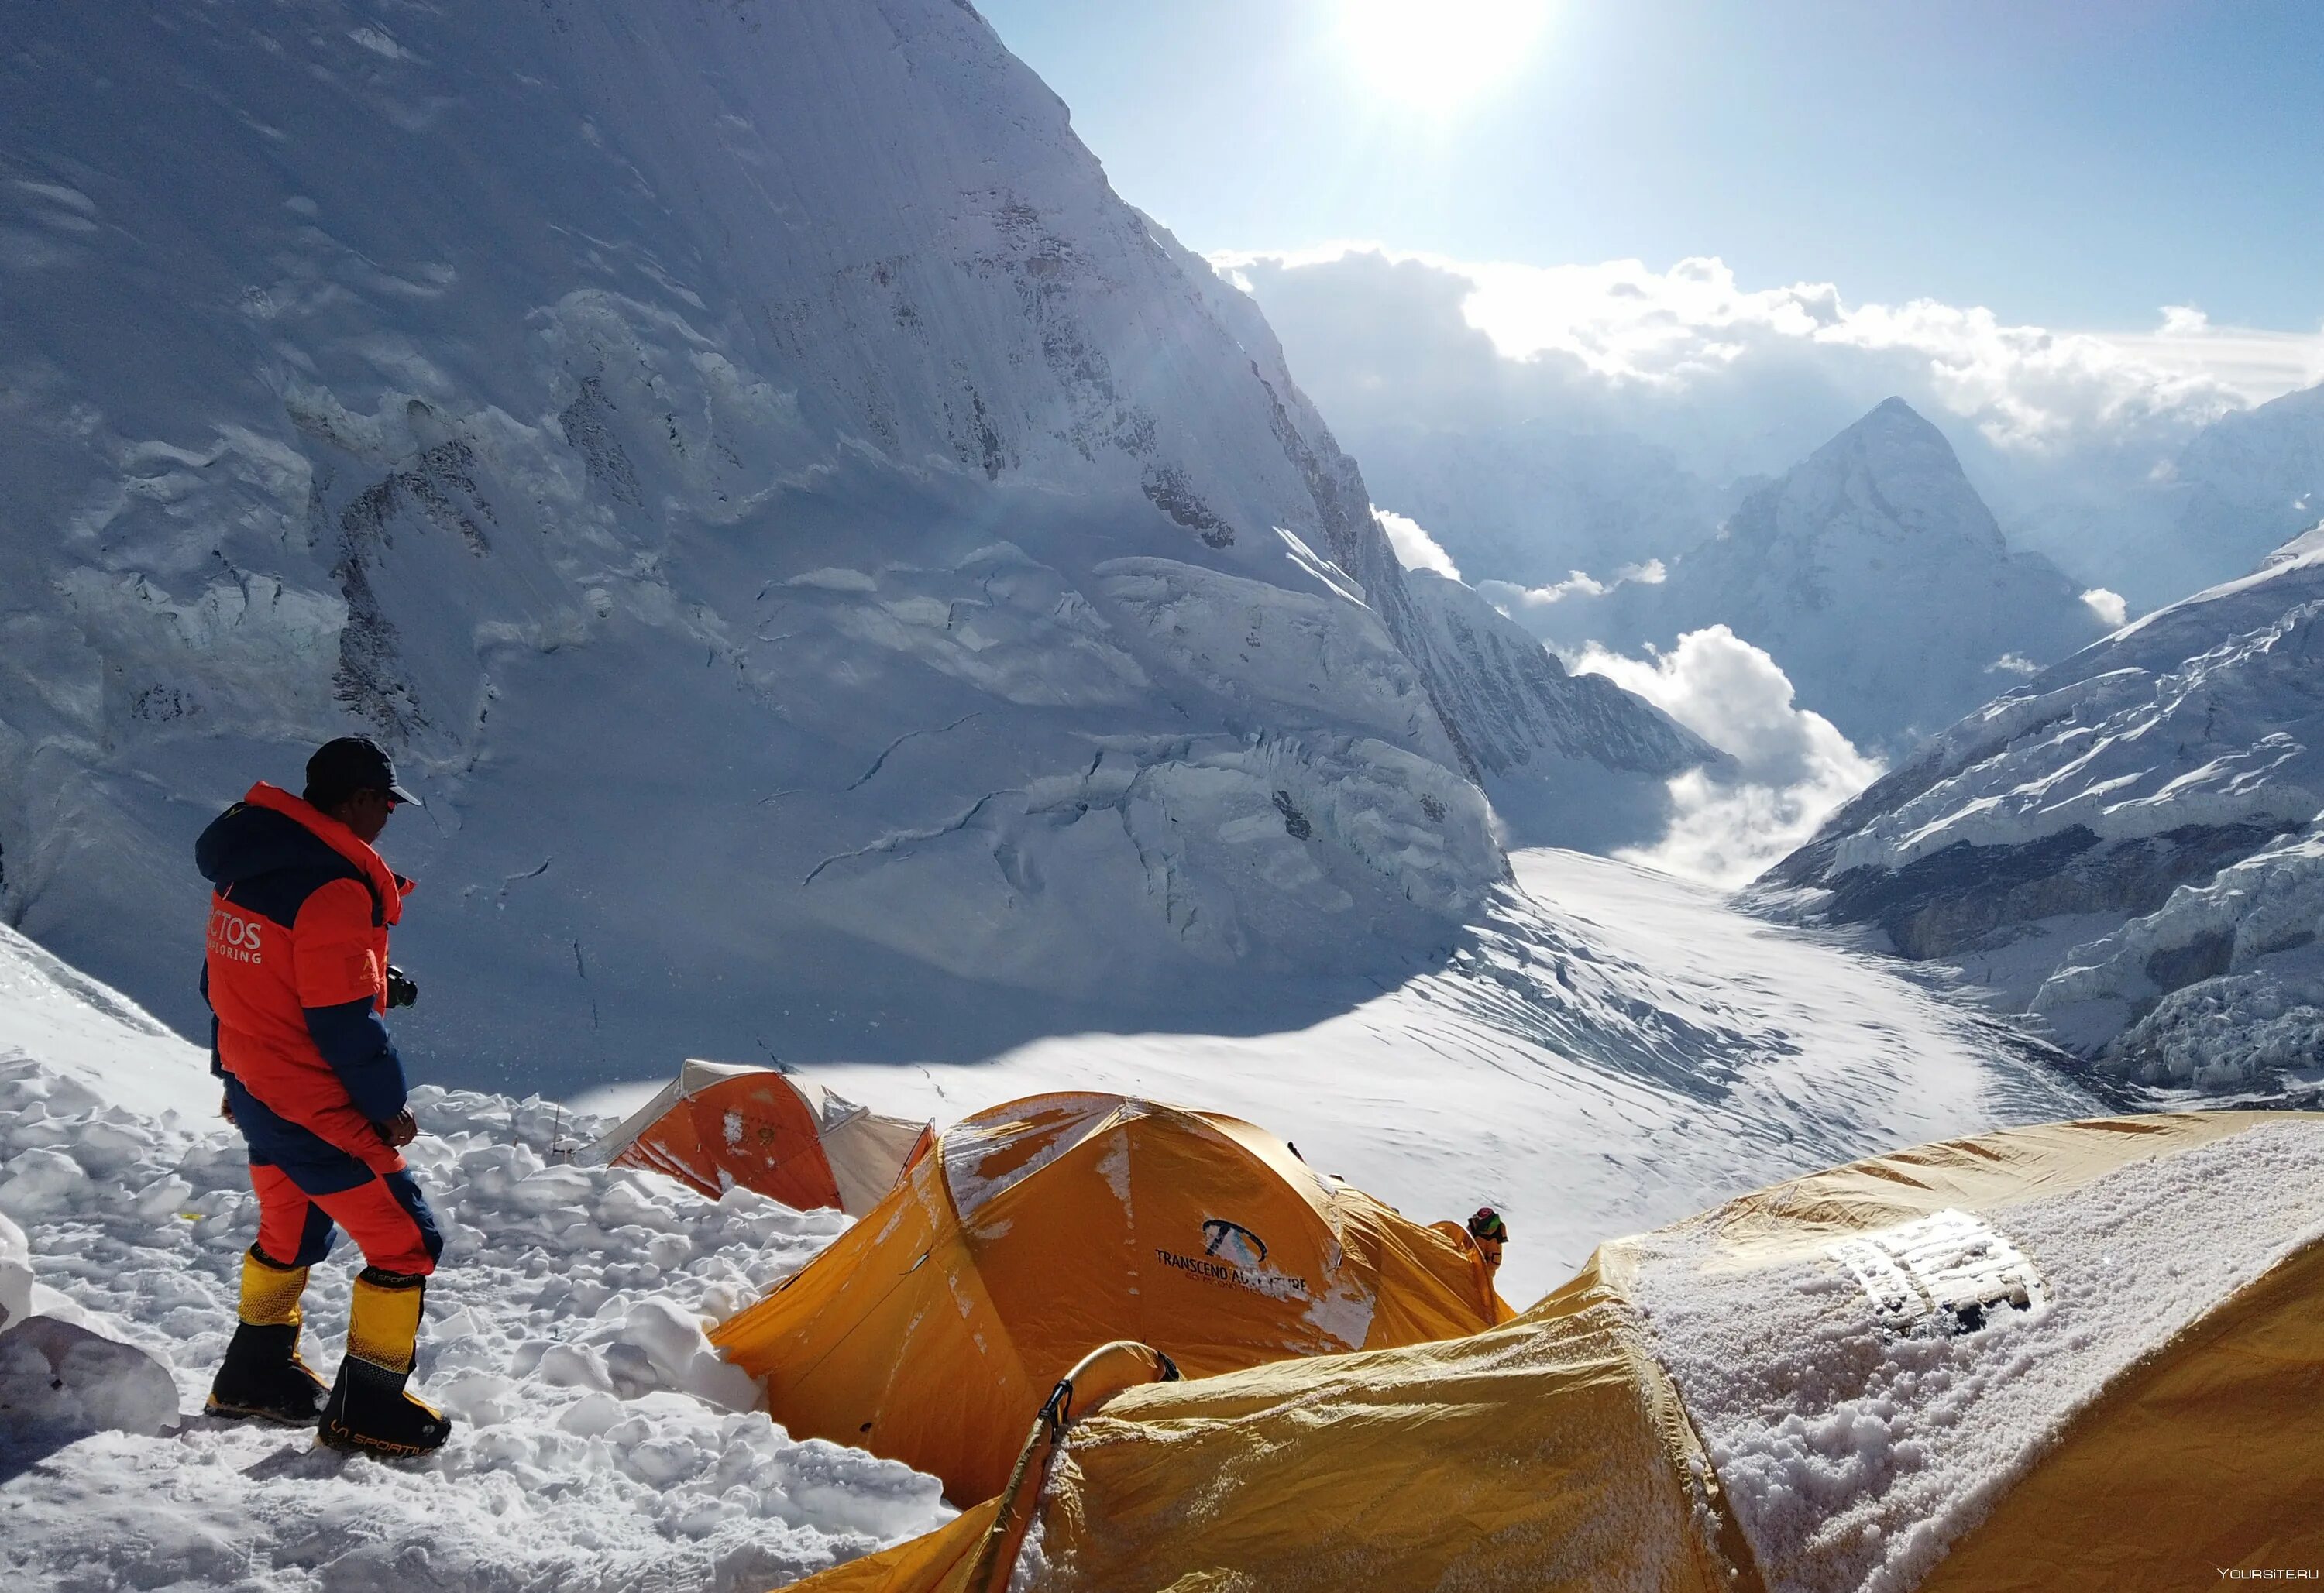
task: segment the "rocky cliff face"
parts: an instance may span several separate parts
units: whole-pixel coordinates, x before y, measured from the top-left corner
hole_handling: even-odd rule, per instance
[[[2324,968],[2314,947],[2324,921],[2316,827],[2324,801],[2324,527],[2281,548],[2257,572],[2146,616],[1960,722],[1843,810],[1819,837],[1771,872],[1763,891],[1782,911],[1878,925],[1903,955],[1954,961],[2109,1071],[2143,1083],[2296,1093],[2324,1058]]]
[[[1296,389],[1255,308],[1112,193],[1056,100],[967,6],[934,0],[696,1],[641,8],[593,0],[374,14],[336,0],[242,4],[48,9],[19,18],[0,70],[0,912],[190,1027],[198,903],[186,850],[199,824],[259,773],[294,785],[306,747],[350,727],[386,739],[430,796],[386,842],[428,889],[405,938],[438,980],[414,1040],[485,1081],[521,1061],[613,1067],[678,1031],[734,1054],[964,1049],[1052,1024],[1153,1021],[1293,975],[1329,980],[1405,965],[1472,910],[1506,869],[1473,775],[1524,761],[1523,732],[1476,709],[1498,664],[1432,649],[1352,465]]]

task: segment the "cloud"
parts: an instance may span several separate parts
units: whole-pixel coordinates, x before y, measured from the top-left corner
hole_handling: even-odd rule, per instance
[[[1657,585],[1667,580],[1667,568],[1660,558],[1651,558],[1641,563],[1623,566],[1603,582],[1581,570],[1572,570],[1564,580],[1543,586],[1526,587],[1504,581],[1487,579],[1477,582],[1475,589],[1504,614],[1516,618],[1520,611],[1551,606],[1570,596],[1600,597],[1626,584]]]
[[[2103,587],[2096,587],[2080,593],[2080,600],[2108,627],[2118,628],[2127,622],[2127,602],[2121,594]]]
[[[1402,566],[1407,569],[1427,569],[1440,574],[1459,582],[1462,576],[1452,558],[1424,528],[1408,517],[1372,505],[1372,511],[1383,528]]]
[[[2153,330],[2074,331],[2006,323],[1988,308],[1920,299],[1897,304],[1852,303],[1831,282],[1746,287],[1719,258],[1689,258],[1660,272],[1635,260],[1552,267],[1482,262],[1345,244],[1296,253],[1219,255],[1213,262],[1256,295],[1283,339],[1304,384],[1334,419],[1378,401],[1428,425],[1447,424],[1447,405],[1508,416],[1539,415],[1603,430],[1616,426],[1678,449],[1692,469],[1778,470],[1888,394],[1898,393],[1941,422],[1958,419],[1997,453],[2026,456],[2154,437],[2180,438],[2219,416],[2324,379],[2324,329],[2278,331],[2215,326],[2193,306],[2164,308]]]
[[[1723,771],[1692,770],[1669,783],[1675,811],[1668,832],[1655,845],[1617,855],[1723,888],[1744,884],[1810,838],[1831,813],[1885,771],[1881,761],[1860,753],[1826,718],[1794,705],[1792,684],[1768,654],[1720,625],[1683,635],[1673,649],[1639,660],[1591,646],[1566,661],[1578,671],[1600,673],[1649,701],[1735,759],[1733,769]]]

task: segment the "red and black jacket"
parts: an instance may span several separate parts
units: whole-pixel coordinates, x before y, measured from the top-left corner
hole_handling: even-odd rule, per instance
[[[410,883],[390,871],[376,852],[344,825],[287,791],[263,782],[207,828],[196,844],[196,864],[214,887],[203,986],[216,1019],[214,1064],[239,1091],[235,1115],[256,1160],[279,1165],[312,1193],[353,1186],[406,1165],[374,1126],[394,1118],[407,1103],[403,1069],[383,1022],[389,928],[398,921]]]

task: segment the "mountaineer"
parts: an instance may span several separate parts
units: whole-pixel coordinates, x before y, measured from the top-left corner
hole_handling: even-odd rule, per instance
[[[416,1136],[401,1065],[381,1014],[416,1000],[417,987],[388,961],[388,937],[411,884],[391,871],[373,847],[396,806],[419,800],[398,785],[392,760],[370,739],[346,736],[324,744],[309,761],[303,797],[262,781],[208,827],[196,844],[196,864],[214,887],[202,989],[214,1014],[213,1069],[224,1080],[223,1112],[244,1137],[260,1210],[259,1235],[244,1260],[238,1325],[207,1404],[211,1414],[316,1425],[323,1443],[383,1456],[425,1455],[444,1444],[451,1423],[407,1392],[427,1280],[443,1248],[435,1220],[400,1150]],[[328,1253],[337,1227],[354,1238],[367,1264],[354,1282],[346,1356],[328,1391],[299,1355],[301,1298],[309,1266]]]
[[[1489,1275],[1497,1272],[1501,1263],[1504,1247],[1508,1237],[1506,1223],[1495,1208],[1487,1206],[1479,1209],[1467,1221],[1466,1228],[1482,1257]]]

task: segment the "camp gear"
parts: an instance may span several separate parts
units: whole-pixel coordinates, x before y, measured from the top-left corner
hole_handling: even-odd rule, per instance
[[[308,1276],[308,1266],[279,1264],[254,1247],[244,1260],[238,1323],[205,1406],[210,1415],[230,1418],[252,1417],[292,1425],[314,1424],[324,1404],[327,1388],[306,1364],[299,1351],[301,1319],[300,1300]]]
[[[1802,1586],[1886,1586],[1905,1593],[2061,1588],[2152,1590],[2212,1585],[2232,1570],[2317,1565],[2324,1556],[2324,1425],[2315,1419],[2324,1353],[2324,1124],[2311,1114],[2218,1112],[2107,1119],[2003,1131],[1884,1156],[1765,1190],[1663,1229],[1602,1246],[1579,1275],[1514,1321],[1462,1340],[1268,1365],[1194,1381],[1128,1387],[1095,1415],[1072,1415],[1043,1478],[969,1510],[939,1532],[797,1584],[803,1593],[1001,1593],[1015,1572],[1029,1593],[1139,1588],[1396,1589],[1459,1586],[1572,1590],[1640,1586],[1692,1593]],[[1038,1560],[982,1551],[1010,1523],[1042,1545]]]
[[[355,1280],[346,1355],[319,1423],[318,1438],[331,1447],[390,1458],[420,1456],[439,1449],[448,1437],[452,1423],[438,1411],[408,1394],[405,1386],[414,1363],[416,1340],[424,1301],[425,1278],[366,1267]]]
[[[585,1163],[649,1168],[678,1179],[713,1200],[735,1185],[756,1191],[799,1210],[835,1207],[852,1216],[862,1216],[896,1185],[904,1169],[935,1143],[929,1124],[878,1115],[812,1082],[767,1068],[687,1060],[676,1080],[577,1158]]]
[[[1477,1331],[1508,1314],[1468,1249],[1347,1185],[1321,1177],[1270,1134],[1231,1118],[1104,1094],[1063,1093],[1035,1097],[976,1114],[947,1132],[886,1199],[810,1265],[712,1335],[727,1357],[765,1383],[769,1412],[792,1433],[859,1445],[940,1477],[958,1505],[990,1496],[1005,1482],[1027,1423],[1060,1377],[1093,1346],[1125,1337],[1154,1346],[1192,1377],[1288,1357],[1404,1344]]]

